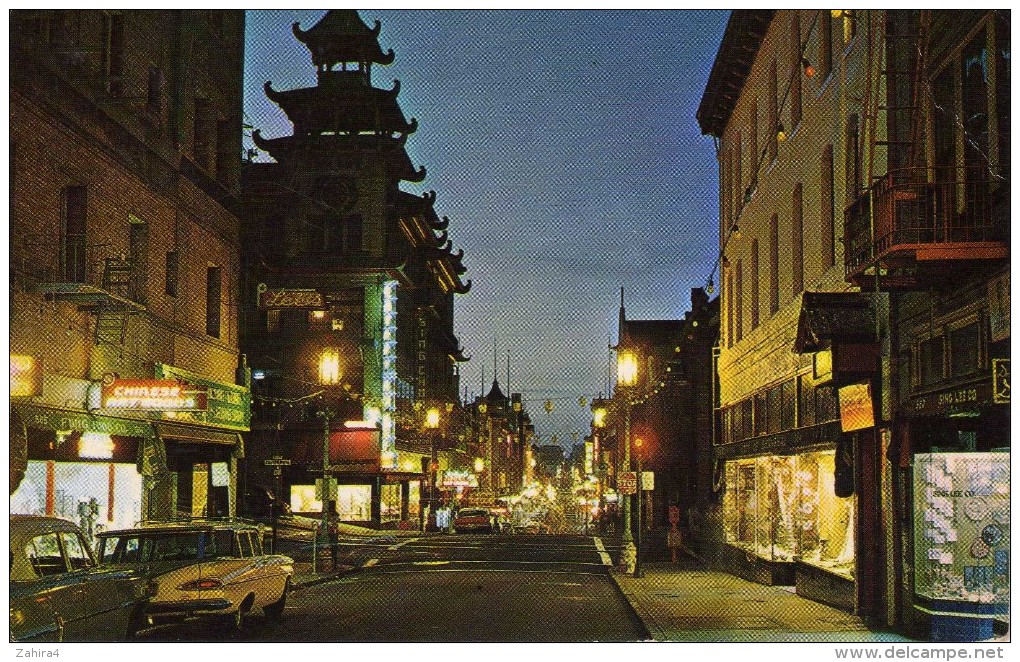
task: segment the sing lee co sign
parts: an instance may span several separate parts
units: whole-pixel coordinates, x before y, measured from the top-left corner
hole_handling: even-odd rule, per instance
[[[108,409],[143,411],[201,411],[207,409],[207,386],[186,384],[173,380],[123,379],[111,378],[103,381],[101,389],[101,408]]]

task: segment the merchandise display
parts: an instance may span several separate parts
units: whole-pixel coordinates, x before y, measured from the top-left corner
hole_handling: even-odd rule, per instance
[[[726,465],[726,491],[724,495],[724,526],[727,542],[763,559],[784,562],[801,561],[853,580],[855,556],[854,525],[855,497],[837,498],[834,489],[834,450],[788,456],[770,456],[730,461]]]
[[[982,603],[1009,603],[1009,508],[1010,490],[1009,453],[921,453],[914,458],[915,550],[915,587],[918,594],[934,599]]]

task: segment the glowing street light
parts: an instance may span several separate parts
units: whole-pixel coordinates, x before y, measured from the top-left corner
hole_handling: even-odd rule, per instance
[[[620,386],[628,387],[636,385],[637,381],[638,367],[635,355],[631,352],[627,351],[622,351],[618,356],[618,364],[617,381]]]

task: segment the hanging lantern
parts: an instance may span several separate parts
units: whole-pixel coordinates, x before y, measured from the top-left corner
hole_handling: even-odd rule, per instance
[[[806,58],[802,58],[801,61],[805,77],[812,78],[816,75],[817,71],[813,64]]]
[[[707,284],[706,288],[706,292],[709,294],[713,294],[715,289],[713,279],[710,277]]]
[[[780,123],[777,128],[776,137],[778,142],[785,142],[787,138],[787,134],[786,134],[784,126]]]
[[[583,396],[579,398],[578,403],[581,408],[586,408],[588,403],[586,397]]]

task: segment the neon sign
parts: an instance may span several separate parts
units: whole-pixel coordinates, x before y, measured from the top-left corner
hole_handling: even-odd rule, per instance
[[[171,380],[114,379],[103,383],[101,390],[101,408],[108,409],[140,410],[147,411],[203,411],[207,409],[207,386],[187,384]]]

